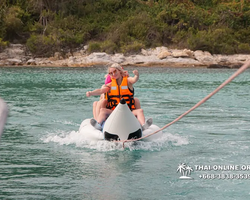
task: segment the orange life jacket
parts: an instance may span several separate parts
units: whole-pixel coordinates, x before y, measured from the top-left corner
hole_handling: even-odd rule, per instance
[[[127,104],[131,110],[134,110],[135,108],[134,93],[134,88],[131,92],[131,90],[128,86],[128,82],[127,78],[129,77],[123,77],[123,78],[122,82],[120,86],[118,85],[116,79],[112,79],[110,91],[107,93],[106,93],[105,97],[108,101],[107,108],[112,110],[116,109],[115,108],[119,103],[122,98],[124,98]]]

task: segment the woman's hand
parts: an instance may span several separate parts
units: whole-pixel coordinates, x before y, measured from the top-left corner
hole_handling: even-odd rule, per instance
[[[134,70],[133,73],[134,75],[139,76],[139,74],[138,70]]]

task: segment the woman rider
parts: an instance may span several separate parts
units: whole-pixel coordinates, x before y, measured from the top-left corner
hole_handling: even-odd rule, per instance
[[[111,65],[108,69],[108,73],[111,77],[111,83],[110,83],[99,89],[98,89],[91,91],[86,92],[86,96],[88,97],[102,94],[107,93],[106,98],[108,101],[108,105],[103,104],[103,105],[98,116],[97,115],[97,120],[93,119],[91,119],[90,123],[96,128],[100,130],[102,129],[101,125],[112,112],[114,109],[119,103],[121,98],[125,99],[132,112],[137,118],[141,125],[143,130],[147,128],[152,124],[152,120],[151,118],[147,120],[146,125],[145,123],[145,119],[143,111],[141,108],[137,109],[135,108],[134,103],[134,91],[133,84],[137,82],[139,78],[139,74],[137,70],[133,70],[134,77],[127,77],[124,71],[120,65],[116,63]]]
[[[95,120],[97,120],[98,115],[99,117],[100,110],[101,108],[105,108],[108,102],[108,101],[109,100],[105,99],[105,95],[103,93],[101,96],[100,94],[100,98],[99,101],[94,101],[93,104],[93,115]],[[105,85],[109,84],[112,80],[111,81],[111,77],[108,73],[106,76],[105,74],[105,84],[101,87],[105,87]],[[135,108],[137,109],[141,108],[139,99],[135,97],[134,98],[135,103]],[[122,68],[123,72],[124,72],[125,76],[129,77],[128,71],[124,70],[123,66]]]

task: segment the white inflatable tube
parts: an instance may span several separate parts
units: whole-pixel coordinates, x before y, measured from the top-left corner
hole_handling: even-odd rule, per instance
[[[83,135],[84,135],[84,137],[88,140],[104,140],[104,136],[103,132],[93,127],[90,123],[90,119],[85,119],[81,124],[79,129],[79,133]]]
[[[7,118],[8,112],[7,104],[0,98],[0,139],[3,132],[4,126],[6,122]]]
[[[108,118],[105,123],[103,130],[104,136],[106,140],[125,140],[135,138],[140,138],[142,135],[142,131],[141,126],[139,122],[134,115],[130,110],[126,103],[124,99],[122,99],[118,105]]]
[[[125,101],[121,100],[121,101],[115,109],[108,118],[105,123],[102,131],[95,129],[90,123],[90,119],[87,119],[82,122],[79,129],[79,133],[84,135],[86,139],[91,140],[119,140],[123,141],[129,139],[135,138],[139,138],[149,134],[155,131],[160,129],[159,127],[153,124],[147,129],[142,132],[141,126],[139,122],[132,112],[130,110]],[[151,137],[146,138],[144,141],[149,141],[157,139],[161,137],[163,132],[159,132]]]

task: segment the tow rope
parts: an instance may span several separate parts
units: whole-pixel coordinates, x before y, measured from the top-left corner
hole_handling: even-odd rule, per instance
[[[236,72],[225,81],[217,88],[212,92],[204,98],[191,108],[187,111],[181,115],[171,122],[167,124],[158,130],[152,133],[147,135],[140,138],[127,140],[121,141],[119,141],[123,143],[123,149],[126,142],[132,142],[141,140],[151,136],[165,129],[171,125],[178,121],[182,118],[205,102],[220,90],[229,83],[235,78],[242,73],[248,68],[250,64],[250,60],[248,60],[245,64],[240,67]]]

